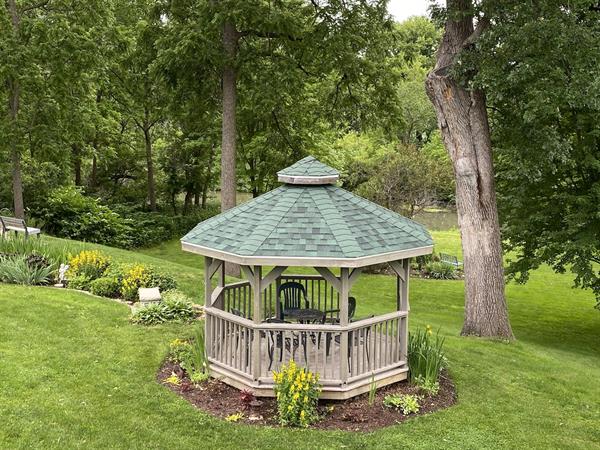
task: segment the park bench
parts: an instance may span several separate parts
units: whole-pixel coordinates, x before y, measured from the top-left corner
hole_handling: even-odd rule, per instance
[[[3,239],[8,231],[14,231],[16,236],[20,232],[26,233],[25,234],[26,239],[30,235],[37,235],[39,239],[41,232],[40,228],[27,227],[25,220],[12,217],[0,216],[0,226],[2,233]]]
[[[451,265],[457,268],[462,264],[457,258],[456,256],[447,254],[445,253],[440,253],[440,260],[441,262],[446,264]]]

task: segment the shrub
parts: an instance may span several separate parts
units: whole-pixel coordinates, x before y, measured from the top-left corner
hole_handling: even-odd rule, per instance
[[[122,298],[131,301],[136,301],[138,298],[138,289],[141,287],[159,287],[162,292],[175,289],[177,286],[176,282],[172,276],[158,272],[152,268],[142,264],[136,264],[132,266],[124,267],[120,291]]]
[[[446,366],[446,360],[443,348],[444,342],[444,338],[439,336],[439,330],[434,337],[430,326],[427,326],[425,330],[419,329],[414,333],[409,333],[408,352],[408,360],[410,381],[423,387],[424,386],[434,387],[438,381],[441,370]]]
[[[132,233],[133,223],[130,219],[125,219],[106,206],[100,204],[99,200],[91,197],[85,196],[80,189],[72,186],[58,188],[52,191],[43,207],[34,209],[32,215],[43,222],[45,231],[53,235],[66,238],[97,243],[101,243],[113,246],[127,248],[131,246],[130,237]]]
[[[81,276],[86,277],[92,280],[102,277],[110,265],[110,259],[98,250],[84,250],[69,259],[69,268],[67,276],[70,277]]]
[[[318,419],[317,405],[321,388],[318,382],[318,376],[303,368],[299,368],[292,359],[288,365],[282,365],[279,372],[275,371],[273,376],[275,383],[274,389],[276,394],[279,421],[281,425],[306,427]]]
[[[78,275],[68,279],[68,287],[72,289],[82,290],[85,291],[89,291],[92,279],[84,275]]]
[[[447,279],[449,280],[458,278],[457,272],[455,267],[449,264],[441,262],[434,262],[426,263],[424,270],[425,275],[431,278],[436,279]]]
[[[8,283],[27,285],[39,285],[48,284],[53,278],[55,267],[37,259],[30,261],[31,258],[23,255],[15,255],[11,256],[5,256],[0,258],[0,281]]]
[[[407,415],[413,413],[418,413],[420,409],[419,401],[422,399],[418,396],[409,394],[389,394],[391,395],[386,395],[383,402],[386,407],[395,408],[401,410],[404,415]]]
[[[134,323],[144,325],[154,325],[166,322],[189,322],[195,318],[195,313],[191,303],[174,300],[165,300],[156,304],[152,304],[139,309],[137,312],[132,315],[131,320]]]
[[[102,297],[113,298],[118,298],[120,294],[120,280],[116,277],[112,276],[112,277],[103,276],[105,277],[98,278],[94,280],[89,283],[89,288],[91,293]]]

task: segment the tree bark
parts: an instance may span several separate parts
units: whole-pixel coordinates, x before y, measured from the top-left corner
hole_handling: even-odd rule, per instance
[[[222,126],[221,183],[221,211],[226,211],[236,205],[236,101],[236,78],[235,59],[237,51],[237,46],[238,34],[233,24],[229,22],[224,24],[223,35],[223,47],[226,59],[222,76],[223,103]]]
[[[18,125],[17,121],[20,107],[20,85],[18,80],[11,76],[8,81],[8,107],[9,119],[11,123],[12,132],[9,145],[11,157],[12,169],[13,204],[15,217],[25,219],[23,193],[23,189],[21,169],[21,154],[18,142]],[[13,28],[13,32],[16,37],[19,33],[20,19],[15,0],[7,0],[7,6]]]
[[[143,132],[144,132],[145,150],[146,156],[147,172],[148,196],[150,208],[152,211],[156,211],[156,203],[155,184],[153,162],[152,153],[152,144],[151,127],[145,122]]]
[[[222,126],[221,175],[221,211],[223,212],[236,206],[236,80],[235,60],[237,52],[237,43],[239,35],[233,23],[225,22],[223,30],[223,49],[226,60],[223,70],[222,79],[223,101]],[[240,269],[237,265],[228,263],[225,267],[227,275],[240,277]]]
[[[474,34],[473,18],[468,12],[471,6],[470,0],[447,0],[449,14],[434,70],[427,76],[426,89],[429,97],[435,108],[444,143],[453,165],[456,182],[456,202],[462,242],[465,278],[465,318],[461,334],[513,339],[505,297],[501,237],[497,210],[490,133],[484,94],[481,90],[468,89],[452,77],[451,70],[457,56],[470,43]]]

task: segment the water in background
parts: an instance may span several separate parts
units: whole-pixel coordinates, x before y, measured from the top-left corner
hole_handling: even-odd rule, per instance
[[[458,228],[457,211],[447,210],[431,210],[433,211],[426,210],[415,215],[414,220],[422,224],[427,228],[433,231],[444,231]]]

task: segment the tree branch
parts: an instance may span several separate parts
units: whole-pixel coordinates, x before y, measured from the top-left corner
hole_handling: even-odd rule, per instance
[[[472,34],[463,42],[463,48],[473,46],[480,37],[483,32],[490,28],[491,24],[490,20],[484,16],[479,19],[476,27]]]

